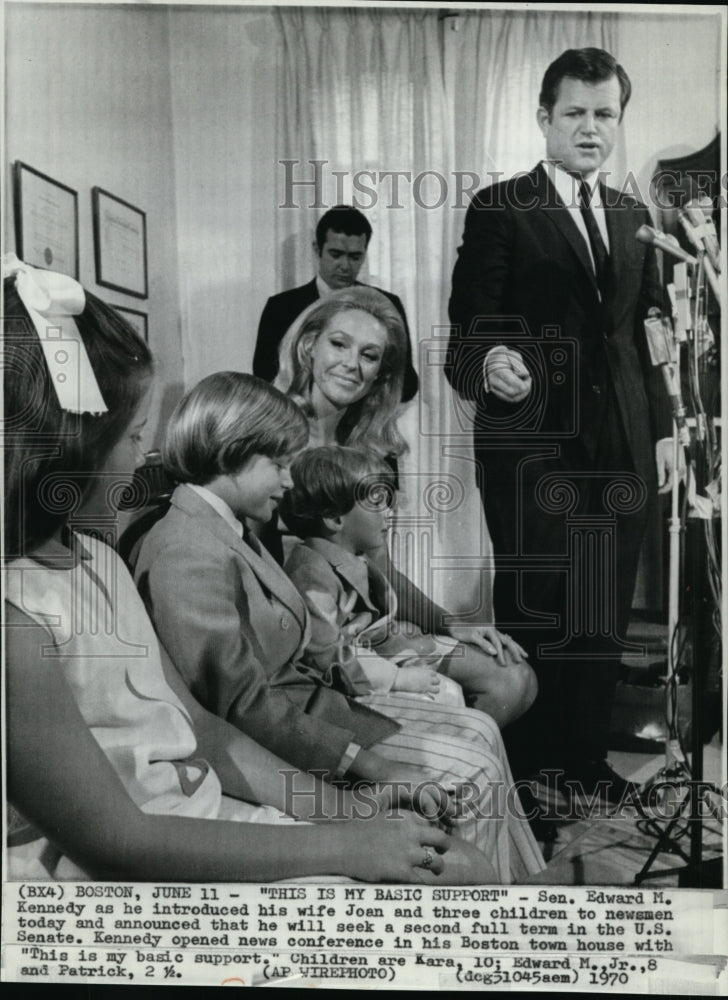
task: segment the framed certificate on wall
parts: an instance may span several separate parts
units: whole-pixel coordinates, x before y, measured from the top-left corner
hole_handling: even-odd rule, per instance
[[[16,245],[18,257],[29,265],[61,272],[78,280],[79,274],[79,255],[77,195],[76,191],[20,161],[15,161],[13,171]]]
[[[96,282],[100,285],[140,298],[146,298],[148,294],[147,277],[146,218],[144,212],[98,187],[93,187],[92,197]]]

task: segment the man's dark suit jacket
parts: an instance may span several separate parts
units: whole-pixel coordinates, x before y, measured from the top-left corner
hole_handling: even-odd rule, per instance
[[[649,307],[661,305],[661,293],[654,249],[635,240],[635,232],[651,219],[645,206],[611,188],[602,187],[613,274],[612,284],[601,302],[587,245],[541,165],[532,172],[478,192],[467,212],[463,240],[453,274],[449,312],[452,323],[458,325],[451,340],[446,375],[461,395],[476,402],[476,436],[497,443],[492,427],[502,426],[500,444],[511,443],[534,428],[542,442],[558,441],[563,455],[570,455],[578,467],[588,468],[595,455],[607,397],[612,386],[636,472],[649,484],[655,483],[654,439],[671,431],[659,372],[650,365],[643,326]],[[533,341],[536,354],[528,353],[534,377],[531,397],[516,406],[498,400],[483,389],[482,363],[488,349],[498,342],[520,347]],[[561,339],[575,341],[565,354],[547,344],[555,331]],[[517,457],[505,450],[499,458],[491,452],[488,461],[510,465]],[[520,420],[530,408],[532,419]],[[534,345],[542,340],[543,350]]]
[[[320,297],[315,278],[305,285],[284,291],[269,298],[264,308],[260,319],[253,363],[253,374],[272,383],[278,371],[278,350],[280,343],[289,327],[304,310]],[[412,362],[412,352],[409,329],[403,305],[399,297],[382,289],[376,289],[386,296],[399,312],[403,322],[407,344],[407,352],[402,401],[407,402],[413,398],[418,388],[418,377]]]
[[[650,307],[662,304],[654,248],[636,241],[635,232],[650,219],[646,207],[610,188],[601,188],[613,274],[600,299],[586,241],[541,166],[531,172],[477,193],[467,213],[463,239],[454,270],[449,312],[454,327],[446,360],[446,375],[460,395],[474,403],[474,452],[479,465],[481,498],[496,560],[493,601],[497,621],[528,649],[539,679],[539,695],[532,709],[507,730],[509,755],[517,772],[528,774],[542,766],[569,766],[569,760],[600,760],[606,753],[620,649],[612,639],[625,634],[647,509],[645,501],[656,489],[655,437],[669,433],[670,421],[658,371],[649,364],[643,322]],[[483,361],[489,348],[500,343],[520,350],[533,378],[530,395],[517,405],[501,401],[484,390]],[[569,547],[571,534],[594,515],[614,540],[607,553],[601,540],[598,558],[613,560],[610,567],[578,558]],[[600,618],[594,635],[588,631],[589,615]],[[606,576],[612,583],[601,592],[597,586]]]

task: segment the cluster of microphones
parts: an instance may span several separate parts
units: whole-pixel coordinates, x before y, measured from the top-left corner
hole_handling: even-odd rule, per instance
[[[709,197],[701,196],[690,201],[678,213],[678,219],[689,241],[703,257],[706,276],[717,299],[720,300],[717,276],[721,272],[720,251],[717,235],[711,215],[712,204]],[[644,224],[637,231],[635,235],[640,242],[653,245],[681,261],[694,265],[698,265],[698,259],[683,249],[675,236],[661,232]]]
[[[644,323],[652,364],[661,367],[673,416],[677,425],[679,442],[688,452],[690,441],[685,409],[681,396],[678,366],[678,343],[686,341],[686,331],[694,326],[689,310],[690,296],[685,265],[697,265],[702,262],[705,274],[720,305],[720,297],[717,275],[721,272],[719,243],[711,215],[711,200],[704,195],[691,200],[678,213],[678,219],[688,239],[698,253],[700,260],[683,249],[675,236],[661,232],[648,225],[641,226],[634,235],[639,242],[652,245],[680,261],[675,265],[673,283],[667,287],[672,306],[672,320],[662,317],[660,308],[652,308]]]

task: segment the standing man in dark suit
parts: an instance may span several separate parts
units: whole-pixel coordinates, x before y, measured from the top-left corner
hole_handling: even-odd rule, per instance
[[[656,369],[649,366],[643,320],[662,300],[654,249],[635,240],[637,228],[651,221],[645,205],[605,184],[597,172],[612,151],[632,87],[624,69],[603,49],[566,50],[545,72],[536,119],[546,141],[546,158],[533,171],[478,192],[469,209],[453,275],[449,310],[454,329],[445,373],[461,397],[474,402],[474,449],[480,468],[482,501],[495,556],[494,608],[497,622],[527,649],[538,676],[539,694],[533,707],[509,731],[508,749],[515,772],[525,778],[547,768],[580,782],[584,791],[617,803],[631,787],[606,764],[609,724],[649,501],[657,488],[670,489],[671,477],[670,422]]]
[[[271,383],[278,371],[278,351],[279,345],[290,325],[312,303],[334,291],[358,284],[357,276],[364,262],[372,231],[370,224],[361,212],[351,206],[339,205],[327,211],[319,220],[314,247],[319,260],[318,274],[309,283],[280,293],[269,298],[261,316],[253,362],[253,374]],[[378,288],[387,296],[401,315],[407,339],[407,359],[402,399],[404,403],[413,398],[418,388],[418,378],[413,366],[410,336],[404,308],[398,296]]]

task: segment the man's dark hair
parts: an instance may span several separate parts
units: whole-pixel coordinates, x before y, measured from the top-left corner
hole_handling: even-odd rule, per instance
[[[343,205],[337,205],[326,212],[319,221],[316,228],[316,242],[319,253],[322,251],[328,230],[350,236],[364,235],[366,239],[366,246],[368,246],[372,233],[372,228],[365,216],[358,210],[351,206]]]
[[[597,48],[567,49],[548,67],[543,79],[539,101],[540,105],[551,115],[554,106],[557,101],[561,81],[565,78],[577,79],[590,84],[602,83],[616,75],[620,88],[620,109],[622,114],[631,96],[631,83],[623,67],[607,51]]]

